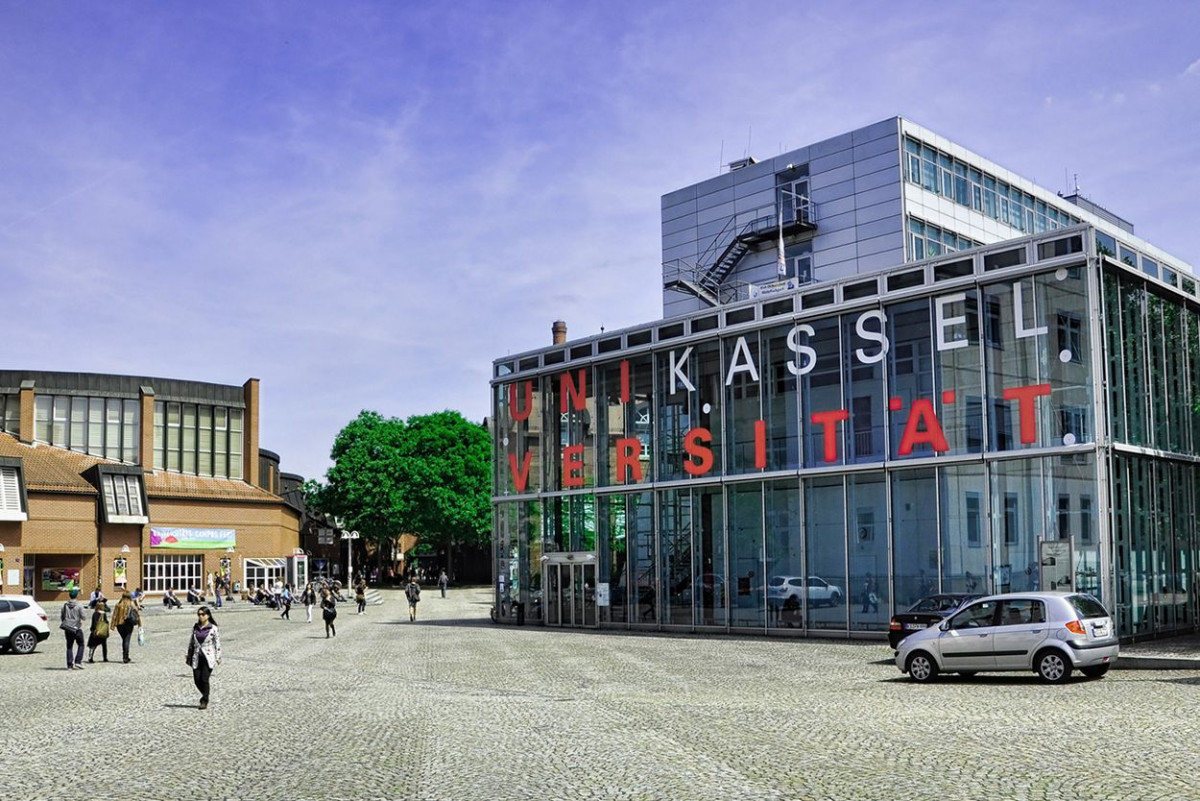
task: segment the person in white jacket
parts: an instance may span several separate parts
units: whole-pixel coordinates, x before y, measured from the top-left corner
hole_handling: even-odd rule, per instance
[[[211,610],[206,606],[202,606],[197,610],[198,620],[190,634],[186,661],[192,669],[195,685],[201,694],[199,709],[207,709],[210,693],[210,679],[213,669],[221,663],[222,656],[219,629],[212,617]]]

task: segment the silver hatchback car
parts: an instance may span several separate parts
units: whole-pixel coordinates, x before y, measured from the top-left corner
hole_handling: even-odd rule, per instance
[[[1076,668],[1089,677],[1102,677],[1118,659],[1119,645],[1112,618],[1103,605],[1091,595],[1066,592],[1032,592],[992,595],[977,599],[940,623],[910,635],[899,644],[894,663],[918,683],[932,681],[942,672],[956,672],[967,677],[979,672],[1025,670],[1034,672],[1045,682],[1065,682]]]

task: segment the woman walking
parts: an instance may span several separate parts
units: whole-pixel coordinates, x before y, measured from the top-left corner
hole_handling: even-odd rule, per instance
[[[321,603],[322,615],[325,623],[326,637],[336,636],[336,629],[334,623],[337,615],[336,602],[332,591],[323,594]]]
[[[115,627],[121,637],[123,662],[127,663],[132,662],[129,655],[131,638],[135,628],[140,625],[140,613],[130,593],[126,591],[121,596],[112,615],[110,623]]]
[[[186,661],[192,669],[194,682],[201,695],[198,708],[202,710],[208,707],[210,692],[210,678],[214,667],[219,666],[222,658],[219,629],[212,617],[211,610],[206,606],[201,606],[197,611],[198,620],[194,625],[189,641]]]
[[[95,651],[99,647],[102,652],[103,662],[108,662],[107,653],[107,641],[110,632],[109,611],[106,601],[102,599],[96,603],[92,617],[89,636],[87,644],[89,651],[88,662],[93,664]]]
[[[301,599],[306,611],[307,623],[311,623],[312,619],[313,607],[316,601],[316,596],[311,583],[308,583],[303,591],[301,595]]]

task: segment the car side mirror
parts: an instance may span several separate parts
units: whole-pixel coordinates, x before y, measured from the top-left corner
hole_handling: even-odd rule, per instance
[[[939,624],[939,630],[943,631],[948,631],[950,627],[949,625],[949,621],[944,621]]]

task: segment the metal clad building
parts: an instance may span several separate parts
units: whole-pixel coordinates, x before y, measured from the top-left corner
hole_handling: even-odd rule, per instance
[[[663,320],[496,360],[492,384],[495,449],[495,562],[497,614],[506,621],[560,625],[863,636],[886,633],[891,613],[934,591],[1086,590],[1113,607],[1123,637],[1193,629],[1197,618],[1195,512],[1200,444],[1200,301],[1191,267],[1136,237],[1131,224],[1081,197],[1062,198],[905,119],[895,118],[763,161],[744,159],[723,175],[663,196]]]

